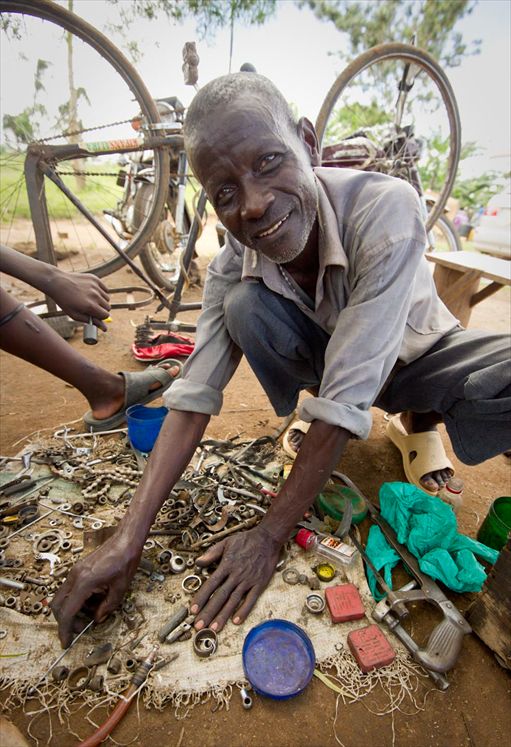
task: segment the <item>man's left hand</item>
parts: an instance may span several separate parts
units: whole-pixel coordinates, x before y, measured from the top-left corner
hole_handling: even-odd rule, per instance
[[[281,544],[268,534],[260,525],[252,529],[225,539],[212,547],[197,560],[197,564],[204,567],[219,561],[218,567],[194,597],[191,612],[196,615],[195,628],[209,627],[219,632],[232,614],[234,624],[240,624],[245,620],[258,598],[269,582],[278,561]]]

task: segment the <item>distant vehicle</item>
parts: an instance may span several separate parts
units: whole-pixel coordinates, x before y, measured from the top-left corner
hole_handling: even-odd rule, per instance
[[[511,260],[511,183],[506,188],[490,199],[477,227],[474,232],[473,241],[476,249],[502,258]]]

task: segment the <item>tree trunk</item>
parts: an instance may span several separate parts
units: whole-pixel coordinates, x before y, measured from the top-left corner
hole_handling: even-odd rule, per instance
[[[74,82],[73,55],[73,35],[66,31],[68,80],[69,88],[68,127],[68,131],[72,133],[76,132],[80,126],[78,121],[77,102],[77,92]],[[72,168],[75,173],[76,187],[77,191],[82,191],[85,187],[85,176],[80,173],[83,167],[81,160],[76,160],[72,162]],[[68,136],[68,141],[73,144],[79,142],[79,135],[72,134]],[[68,0],[68,10],[73,13],[73,0]]]

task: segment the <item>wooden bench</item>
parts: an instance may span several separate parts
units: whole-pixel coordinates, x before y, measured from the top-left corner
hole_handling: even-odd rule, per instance
[[[449,309],[459,320],[463,326],[467,326],[473,306],[497,291],[502,287],[511,285],[511,261],[481,254],[477,252],[462,251],[460,252],[443,252],[427,253],[426,258],[435,264],[434,279],[438,294]],[[480,282],[483,278],[492,281],[479,290]]]

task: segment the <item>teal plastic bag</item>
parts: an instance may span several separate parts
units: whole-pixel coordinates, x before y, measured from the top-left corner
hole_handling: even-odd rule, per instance
[[[372,525],[369,531],[366,547],[366,552],[376,569],[384,578],[389,587],[392,588],[392,568],[399,562],[400,558],[396,551],[389,545],[380,528],[376,525]],[[380,591],[376,578],[372,570],[367,565],[367,579],[370,590],[374,598],[379,601],[385,597],[385,593]]]
[[[418,560],[421,571],[457,592],[480,591],[486,577],[485,568],[478,562],[477,556],[494,565],[499,553],[477,541],[458,532],[456,517],[451,507],[438,498],[427,494],[409,483],[396,482],[382,484],[379,495],[381,514],[395,530],[398,540],[408,548]],[[369,534],[367,548],[368,555],[378,570],[382,569],[385,580],[391,585],[391,570],[397,562],[390,553],[397,555],[387,542],[378,527],[372,526]],[[368,579],[371,590],[376,599],[383,598],[376,588],[375,576],[368,570]]]

